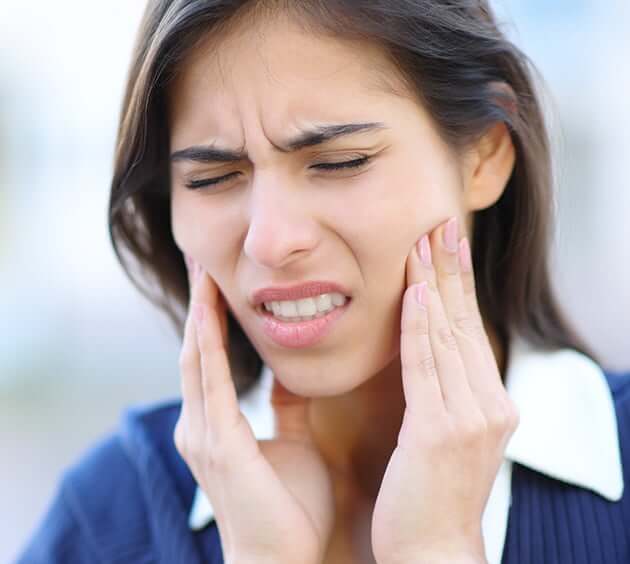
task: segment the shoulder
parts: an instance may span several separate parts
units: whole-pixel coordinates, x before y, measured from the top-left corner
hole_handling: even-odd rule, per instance
[[[73,463],[63,473],[47,511],[18,562],[95,562],[115,560],[116,555],[123,553],[133,561],[149,562],[147,555],[155,551],[153,531],[180,510],[175,519],[186,521],[184,510],[194,494],[194,482],[183,460],[179,457],[172,440],[173,431],[181,408],[181,401],[173,399],[150,404],[130,406],[124,410],[115,429],[99,438]]]
[[[615,408],[621,455],[625,478],[625,483],[628,484],[630,480],[630,372],[626,372],[603,370],[605,376],[610,390]]]
[[[65,472],[62,482],[70,498],[83,514],[90,516],[90,522],[102,530],[104,521],[123,514],[131,520],[144,525],[156,513],[169,511],[172,507],[188,503],[193,494],[194,481],[185,463],[176,450],[173,439],[174,428],[181,409],[181,400],[168,400],[147,404],[130,406],[123,410],[116,429],[96,442],[76,463]]]
[[[612,400],[614,404],[617,420],[618,429],[620,437],[620,446],[625,455],[624,463],[628,464],[627,472],[630,472],[630,372],[623,372],[602,369],[611,392]]]
[[[171,449],[173,429],[179,413],[181,402],[173,400],[130,406],[123,411],[114,430],[98,439],[63,473],[61,484],[70,492],[81,497],[82,504],[93,503],[106,499],[110,504],[121,491],[128,494],[140,495],[141,491],[139,484],[157,468],[147,462],[159,462],[161,467],[171,462],[172,454]]]
[[[603,369],[603,371],[616,404],[622,405],[630,403],[630,371],[615,371]]]

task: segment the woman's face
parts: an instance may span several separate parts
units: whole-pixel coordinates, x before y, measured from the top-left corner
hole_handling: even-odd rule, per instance
[[[388,64],[377,48],[310,36],[286,23],[275,22],[253,32],[231,35],[214,48],[199,48],[186,64],[170,91],[171,154],[192,147],[213,145],[215,149],[244,152],[241,160],[230,162],[206,162],[185,158],[172,160],[172,229],[179,248],[201,264],[215,281],[231,311],[267,365],[290,391],[311,396],[337,395],[353,389],[395,361],[399,352],[401,299],[405,288],[405,263],[415,241],[451,216],[467,217],[461,197],[462,183],[459,163],[439,137],[426,112],[417,103],[378,88],[377,68]],[[312,346],[294,348],[278,345],[263,332],[259,307],[250,303],[254,290],[270,286],[287,286],[314,280],[335,281],[347,289],[351,299],[347,311],[324,338]],[[282,152],[273,146],[286,147],[290,139],[318,125],[376,123],[381,127],[357,132],[293,151]],[[317,165],[352,161],[366,156],[370,159],[362,167],[328,171]],[[196,189],[185,186],[188,182],[227,176],[225,182]]]

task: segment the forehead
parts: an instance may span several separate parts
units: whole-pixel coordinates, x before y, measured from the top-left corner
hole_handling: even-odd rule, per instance
[[[402,80],[389,60],[386,51],[376,44],[368,41],[354,41],[309,33],[286,18],[277,17],[273,20],[224,30],[220,35],[210,35],[199,41],[182,62],[175,78],[169,88],[169,112],[172,124],[198,120],[201,113],[214,115],[217,121],[241,115],[245,107],[254,108],[279,121],[289,115],[336,108],[340,110],[355,108],[369,103],[376,105],[386,103],[402,92]]]

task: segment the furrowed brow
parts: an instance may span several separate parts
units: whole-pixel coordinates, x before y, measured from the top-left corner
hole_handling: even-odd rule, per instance
[[[381,122],[323,125],[311,130],[302,132],[287,142],[284,147],[274,146],[276,150],[285,153],[298,151],[304,148],[324,144],[341,137],[388,128]],[[247,152],[224,149],[219,149],[213,146],[194,146],[174,152],[171,156],[171,162],[188,161],[207,163],[223,163],[236,162],[247,158]]]

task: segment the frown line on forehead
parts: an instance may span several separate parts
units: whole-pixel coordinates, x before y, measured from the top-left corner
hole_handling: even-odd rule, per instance
[[[383,122],[369,122],[367,123],[333,124],[319,125],[312,129],[302,131],[297,135],[286,142],[281,146],[271,143],[276,150],[284,153],[293,152],[306,148],[324,144],[341,137],[388,128]],[[170,161],[175,162],[183,160],[207,163],[218,162],[236,162],[247,158],[247,153],[241,150],[219,149],[212,146],[192,146],[172,153]]]

